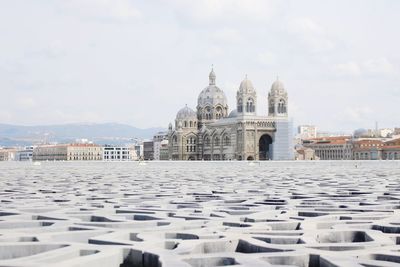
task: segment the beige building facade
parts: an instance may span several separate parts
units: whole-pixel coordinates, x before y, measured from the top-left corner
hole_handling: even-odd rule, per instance
[[[62,144],[58,145],[46,145],[38,146],[34,149],[33,154],[33,161],[65,161],[94,160],[102,160],[102,147],[94,144]]]
[[[17,150],[12,148],[3,148],[5,149],[0,149],[0,161],[12,161],[16,160],[16,156]]]

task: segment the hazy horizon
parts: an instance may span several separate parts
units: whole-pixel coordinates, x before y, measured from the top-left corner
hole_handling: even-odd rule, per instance
[[[0,2],[0,33],[2,37],[0,59],[0,94],[3,101],[0,111],[0,123],[20,125],[44,125],[74,123],[122,123],[140,128],[163,127],[174,121],[177,111],[186,104],[195,110],[199,92],[208,85],[208,75],[213,63],[218,85],[227,94],[229,110],[234,109],[236,91],[246,74],[257,90],[258,100],[257,114],[267,115],[267,93],[277,76],[284,82],[289,96],[289,114],[294,120],[294,125],[314,124],[322,131],[348,132],[358,128],[374,128],[377,121],[380,128],[400,126],[397,107],[400,102],[400,37],[396,35],[399,19],[400,1],[323,1],[203,0],[199,1],[165,0],[141,1],[119,0],[23,1],[17,0]]]

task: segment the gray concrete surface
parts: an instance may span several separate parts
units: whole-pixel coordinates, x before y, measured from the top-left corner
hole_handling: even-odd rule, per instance
[[[115,163],[95,162],[45,162],[38,166],[28,163],[6,162],[0,164],[0,266],[45,266],[117,266],[153,267],[248,266],[296,266],[300,267],[355,266],[400,266],[400,162],[344,162],[264,162],[260,163],[234,162],[151,162],[146,165],[140,165],[135,162]]]

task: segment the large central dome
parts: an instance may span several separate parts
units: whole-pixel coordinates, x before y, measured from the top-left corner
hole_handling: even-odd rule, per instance
[[[201,107],[209,106],[211,107],[216,105],[220,105],[224,107],[227,105],[227,99],[225,93],[220,88],[216,86],[215,82],[216,76],[213,70],[212,70],[209,75],[209,86],[203,89],[199,95],[198,100],[198,106],[203,106]]]
[[[228,109],[227,100],[225,93],[220,88],[216,86],[215,79],[216,81],[216,76],[213,69],[212,69],[209,75],[209,85],[202,90],[198,98],[197,113],[198,119],[202,122],[214,121],[223,118],[227,116]]]

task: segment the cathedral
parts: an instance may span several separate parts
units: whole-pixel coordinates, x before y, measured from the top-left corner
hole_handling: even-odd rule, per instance
[[[268,94],[268,115],[261,116],[257,115],[257,93],[251,81],[246,77],[240,84],[236,97],[236,108],[229,113],[228,103],[225,94],[216,84],[216,75],[213,68],[209,75],[209,85],[200,92],[197,103],[196,111],[186,106],[177,112],[174,127],[170,122],[168,130],[169,145],[168,150],[170,160],[293,160],[292,135],[292,126],[288,116],[288,96],[283,84],[278,78],[273,84]]]

